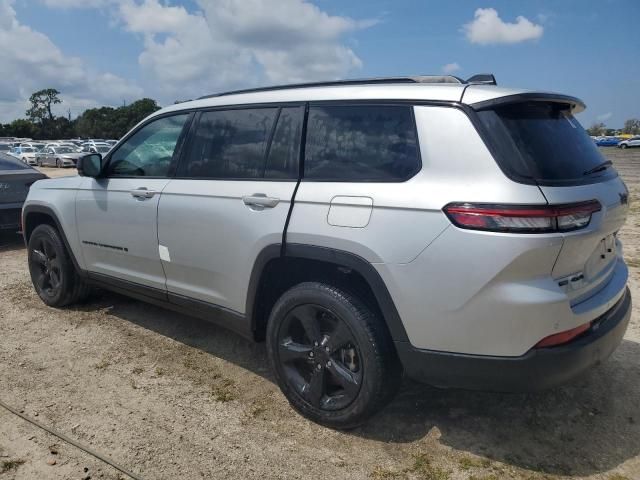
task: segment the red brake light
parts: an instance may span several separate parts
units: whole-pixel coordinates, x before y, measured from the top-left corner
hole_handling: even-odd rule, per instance
[[[587,323],[572,329],[545,337],[534,346],[537,348],[548,347],[560,345],[568,342],[572,340],[589,329],[591,327],[591,323]]]
[[[592,213],[602,210],[601,205],[596,199],[591,201],[560,205],[506,205],[455,203],[447,205],[443,210],[450,220],[457,226],[461,228],[501,232],[524,233],[542,233],[574,230],[586,227],[590,222]]]

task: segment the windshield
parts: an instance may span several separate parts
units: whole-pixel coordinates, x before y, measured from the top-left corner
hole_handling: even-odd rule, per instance
[[[6,154],[0,152],[0,171],[15,170],[33,170],[29,166],[20,161],[13,157]]]
[[[108,146],[97,146],[95,147],[94,147],[98,153],[107,153],[110,149],[110,147]]]
[[[57,153],[73,153],[74,151],[69,147],[55,147],[56,154]]]
[[[497,160],[505,171],[515,177],[532,180],[538,183],[551,185],[592,183],[615,177],[618,173],[612,168],[601,169],[590,174],[585,173],[601,165],[605,160],[595,144],[572,114],[565,104],[546,102],[530,102],[509,105],[477,112],[487,131],[488,139],[498,154]]]
[[[32,153],[36,151],[36,149],[31,147],[22,147],[21,150],[22,153]]]

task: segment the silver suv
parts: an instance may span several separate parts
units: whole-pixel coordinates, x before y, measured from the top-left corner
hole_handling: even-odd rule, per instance
[[[415,77],[294,85],[219,94],[168,107],[143,120],[106,155],[90,154],[78,159],[78,176],[40,181],[33,185],[22,213],[31,276],[37,293],[47,305],[59,307],[83,300],[93,284],[221,324],[253,340],[265,340],[277,381],[293,407],[313,421],[341,429],[359,425],[394,396],[403,375],[439,386],[505,391],[537,390],[561,384],[606,359],[621,341],[630,318],[631,298],[626,286],[628,274],[617,235],[628,213],[628,191],[612,165],[604,159],[573,115],[585,107],[579,99],[563,95],[499,88],[490,76],[462,81],[454,77]]]

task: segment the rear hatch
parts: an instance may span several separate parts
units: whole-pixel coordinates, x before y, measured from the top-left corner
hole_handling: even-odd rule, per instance
[[[601,206],[600,211],[594,213],[588,225],[582,229],[562,233],[563,244],[551,274],[566,292],[574,305],[594,295],[606,285],[613,275],[619,246],[616,235],[625,222],[628,209],[628,191],[614,168],[601,153],[571,112],[571,105],[563,96],[555,100],[550,99],[499,104],[478,110],[485,137],[503,171],[512,179],[524,183],[537,184],[550,205],[562,205],[597,200]]]

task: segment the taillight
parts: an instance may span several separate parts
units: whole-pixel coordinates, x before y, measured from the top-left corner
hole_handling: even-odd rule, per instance
[[[585,227],[589,224],[593,213],[601,210],[601,205],[596,199],[586,202],[558,205],[503,205],[487,204],[453,203],[446,205],[443,210],[453,224],[461,228],[488,231],[516,233],[539,233],[571,231]]]

